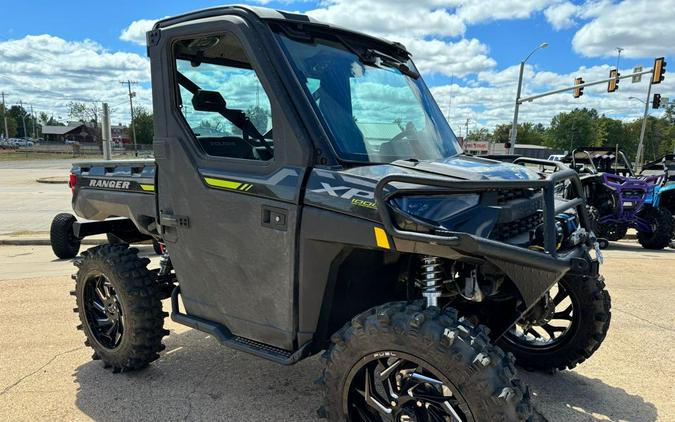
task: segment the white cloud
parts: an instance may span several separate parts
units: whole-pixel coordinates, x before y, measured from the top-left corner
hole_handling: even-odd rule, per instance
[[[464,22],[472,24],[489,21],[511,19],[522,19],[530,17],[534,13],[540,11],[556,1],[554,0],[504,0],[485,2],[470,0],[462,0],[457,10],[457,14]]]
[[[488,71],[479,73],[474,84],[463,86],[456,84],[435,87],[431,89],[444,114],[449,115],[449,120],[455,129],[464,124],[467,118],[471,120],[470,130],[481,127],[491,127],[512,121],[516,89],[518,66],[513,66],[500,71]],[[628,98],[632,96],[646,100],[647,80],[643,79],[642,83],[632,84],[629,79],[620,81],[618,92],[607,93],[605,84],[585,88],[582,98],[574,99],[571,91],[546,97],[521,105],[519,121],[548,124],[557,113],[570,111],[576,108],[595,108],[599,113],[614,118],[629,120],[640,118],[644,110],[642,103]],[[559,74],[548,71],[539,71],[527,64],[524,74],[523,97],[573,85],[575,77],[582,76],[587,82],[607,78],[611,65],[606,65],[580,68],[567,74]],[[675,78],[667,79],[658,88],[658,92],[666,93],[675,91]],[[650,111],[652,115],[659,116],[663,111]],[[621,73],[630,73],[631,69],[621,69]]]
[[[375,35],[403,37],[408,36],[459,36],[465,32],[465,25],[459,17],[440,6],[448,2],[423,0],[412,5],[409,1],[397,0],[390,1],[378,0],[330,0],[319,8],[306,13],[311,16],[322,21],[343,26],[355,30],[365,31]]]
[[[430,40],[416,39],[402,40],[412,55],[417,66],[423,74],[435,74],[463,76],[492,68],[496,65],[496,61],[488,56],[488,47],[476,39],[462,39],[456,42],[447,42],[435,39]]]
[[[69,41],[50,35],[30,35],[20,39],[0,41],[0,81],[4,90],[10,94],[7,99],[9,106],[21,100],[25,104],[32,104],[36,112],[45,111],[67,121],[66,105],[71,101],[86,102],[96,102],[107,101],[114,108],[113,120],[128,120],[128,111],[126,89],[118,81],[128,79],[147,84],[150,80],[149,63],[146,58],[134,53],[108,51],[99,44],[91,40],[77,41]],[[149,108],[151,97],[150,90],[137,85],[137,102]]]
[[[572,42],[574,50],[588,57],[607,57],[615,55],[615,47],[621,47],[625,49],[622,54],[627,57],[636,58],[661,56],[675,54],[675,33],[672,29],[675,22],[675,0],[661,0],[657,2],[646,0],[625,0],[616,4],[610,4],[606,2],[590,3],[586,16],[596,15],[597,17],[582,27],[575,35]]]
[[[579,7],[569,2],[564,2],[550,7],[545,10],[544,14],[548,22],[557,30],[569,28],[575,24],[574,17],[579,12]]]
[[[124,41],[128,41],[139,45],[146,46],[146,32],[150,31],[154,25],[159,19],[140,19],[132,22],[129,26],[122,30],[119,38]]]

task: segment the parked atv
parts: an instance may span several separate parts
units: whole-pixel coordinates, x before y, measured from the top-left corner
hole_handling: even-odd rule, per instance
[[[105,245],[86,250],[75,261],[78,268],[73,292],[82,329],[97,358],[115,372],[139,370],[158,358],[166,334],[161,299],[171,298],[171,319],[207,333],[225,345],[287,366],[322,351],[326,363],[321,382],[326,402],[319,413],[333,421],[526,421],[532,414],[529,390],[520,380],[512,363],[547,371],[573,367],[593,355],[604,339],[610,323],[610,298],[605,289],[579,177],[569,168],[545,174],[520,165],[466,156],[403,45],[317,22],[304,15],[240,6],[224,6],[160,20],[147,35],[153,85],[155,161],[80,162],[73,165],[73,209],[83,220],[72,225],[77,236],[123,231],[160,240],[167,246],[158,268],[148,269],[149,262],[125,244]],[[556,186],[567,183],[572,187],[569,199],[555,200]]]
[[[664,155],[662,159],[645,164],[641,172],[641,176],[662,176],[662,182],[656,185],[654,193],[653,206],[663,208],[669,211],[675,220],[675,218],[675,154]],[[675,221],[674,222],[674,227],[671,246],[675,248]]]
[[[669,245],[673,230],[673,220],[668,208],[661,207],[655,202],[657,189],[663,180],[663,176],[635,176],[628,160],[623,152],[610,147],[584,147],[575,150],[562,160],[580,173],[586,195],[594,232],[598,237],[613,241],[624,238],[629,228],[636,229],[639,243],[646,249],[663,249]]]

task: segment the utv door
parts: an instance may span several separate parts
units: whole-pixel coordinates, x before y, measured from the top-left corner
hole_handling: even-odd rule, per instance
[[[181,296],[187,313],[225,326],[236,335],[290,350],[294,348],[294,277],[300,190],[307,159],[306,148],[300,148],[298,132],[289,118],[291,106],[283,94],[273,60],[262,48],[258,33],[239,17],[227,16],[212,22],[163,28],[157,45],[150,46],[155,114],[155,134],[154,147],[158,170],[157,194],[161,228],[181,289]]]

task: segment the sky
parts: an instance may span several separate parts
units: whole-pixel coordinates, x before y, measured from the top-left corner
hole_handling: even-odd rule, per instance
[[[465,130],[467,118],[470,131],[512,121],[519,62],[544,41],[550,46],[535,52],[525,65],[524,96],[572,85],[576,76],[588,81],[606,78],[617,62],[617,47],[623,48],[618,66],[622,74],[629,74],[635,66],[651,67],[656,56],[675,56],[675,0],[576,0],[494,0],[490,2],[471,0],[367,0],[277,1],[259,0],[239,2],[309,14],[318,19],[403,43],[408,49],[444,113],[457,133]],[[145,33],[157,19],[223,3],[203,0],[185,0],[95,2],[79,0],[32,0],[26,1],[0,0],[0,91],[5,92],[8,107],[21,101],[64,121],[68,119],[67,104],[71,101],[108,102],[113,109],[113,124],[129,120],[127,90],[119,81],[134,80],[137,104],[152,109],[149,64],[145,51]],[[641,84],[622,79],[617,92],[607,94],[605,85],[586,88],[581,98],[575,100],[570,92],[548,97],[522,105],[519,120],[548,124],[557,113],[580,107],[592,107],[610,117],[628,120],[641,117],[645,106],[630,96],[646,100],[647,82],[644,77]],[[675,99],[675,63],[664,82],[653,87],[653,92]],[[649,110],[656,117],[662,110]]]

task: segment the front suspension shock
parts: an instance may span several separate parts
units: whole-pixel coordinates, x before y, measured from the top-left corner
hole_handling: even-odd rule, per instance
[[[443,273],[442,262],[440,258],[431,256],[423,256],[420,274],[420,278],[418,280],[418,284],[422,289],[422,295],[427,299],[427,307],[438,306],[438,299],[442,294]]]

